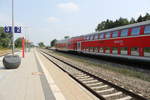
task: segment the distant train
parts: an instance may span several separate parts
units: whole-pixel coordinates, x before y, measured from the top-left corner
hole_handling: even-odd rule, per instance
[[[134,59],[140,60],[139,59],[149,60],[150,54],[150,53],[147,52],[150,52],[150,21],[146,21],[138,23],[123,26],[115,28],[105,30],[98,32],[93,33],[79,36],[70,38],[69,39],[57,41],[57,42],[55,46],[57,50],[64,51],[74,51],[82,53],[90,54],[95,55],[107,56],[123,58]],[[146,57],[147,56],[149,57]]]

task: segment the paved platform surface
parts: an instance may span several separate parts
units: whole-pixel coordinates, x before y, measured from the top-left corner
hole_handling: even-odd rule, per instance
[[[81,86],[69,76],[58,68],[52,63],[39,53],[36,49],[32,49],[31,52],[27,53],[26,54],[25,58],[22,58],[22,62],[20,67],[17,69],[5,69],[2,63],[2,61],[3,57],[0,57],[0,100],[98,100],[98,99]],[[21,55],[20,51],[16,54]]]
[[[11,69],[9,70],[4,68],[2,61],[3,57],[0,57],[0,100],[55,100],[55,98],[51,90],[44,74],[36,58],[33,50],[31,50],[31,52],[27,54],[25,58],[22,58],[22,62],[20,67],[17,69]],[[20,54],[19,52],[18,54]]]

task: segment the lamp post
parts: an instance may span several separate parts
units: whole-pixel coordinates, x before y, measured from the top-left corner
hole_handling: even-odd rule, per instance
[[[12,55],[14,55],[14,45],[15,47],[14,40],[14,0],[12,0]]]
[[[10,69],[15,69],[19,67],[21,63],[21,59],[18,55],[14,55],[14,45],[15,47],[14,42],[14,32],[15,34],[14,29],[14,0],[12,0],[12,55],[6,55],[3,59],[3,66],[4,64],[5,68]]]
[[[26,26],[24,27],[25,31],[25,35],[24,33],[25,41],[25,52],[27,52],[28,45],[27,40],[28,42],[28,32],[29,26]]]

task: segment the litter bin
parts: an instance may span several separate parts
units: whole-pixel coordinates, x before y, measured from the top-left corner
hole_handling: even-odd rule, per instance
[[[3,60],[3,65],[6,67],[4,68],[11,69],[15,69],[19,67],[21,63],[21,58],[17,55],[8,55],[4,57]]]

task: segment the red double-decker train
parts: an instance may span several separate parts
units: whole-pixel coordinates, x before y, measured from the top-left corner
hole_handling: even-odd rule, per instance
[[[115,28],[105,30],[89,34],[79,36],[70,38],[69,39],[57,41],[56,46],[55,46],[57,50],[64,51],[74,51],[82,53],[97,55],[105,56],[118,57],[132,59],[140,59],[149,60],[150,54],[150,53],[147,52],[150,52],[150,21],[146,21],[138,23],[123,26]]]

